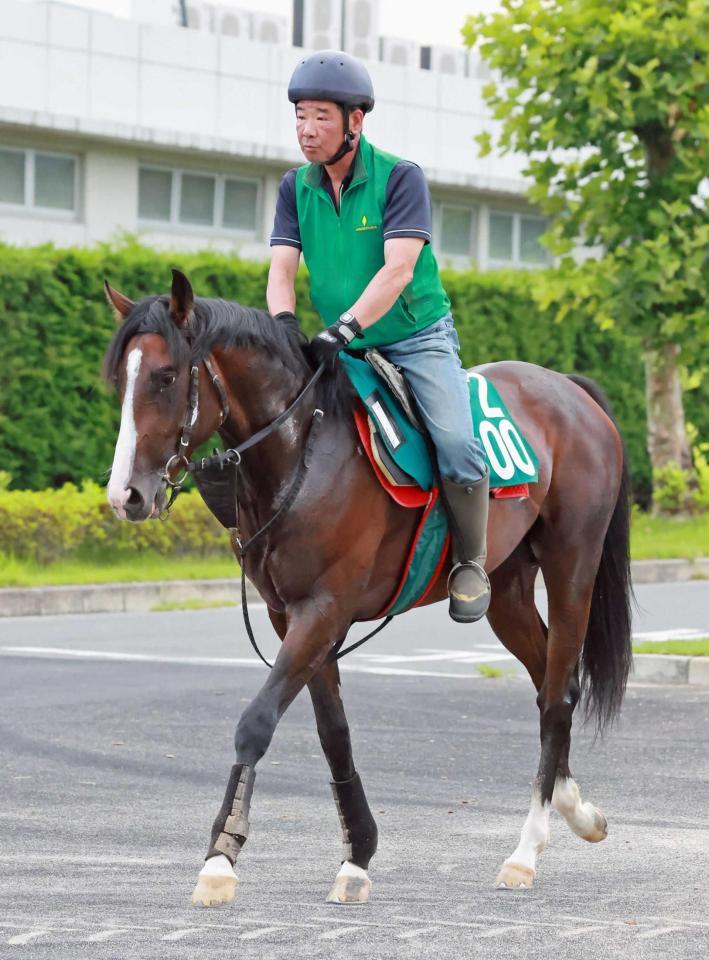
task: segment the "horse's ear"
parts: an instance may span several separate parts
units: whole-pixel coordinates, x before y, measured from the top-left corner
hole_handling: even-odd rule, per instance
[[[109,304],[113,310],[116,321],[120,323],[130,312],[134,306],[134,302],[129,299],[111,287],[106,279],[104,279],[104,286],[105,294]]]
[[[190,282],[182,272],[173,268],[172,273],[173,278],[172,283],[170,302],[170,315],[179,328],[187,325],[194,305],[194,295]]]

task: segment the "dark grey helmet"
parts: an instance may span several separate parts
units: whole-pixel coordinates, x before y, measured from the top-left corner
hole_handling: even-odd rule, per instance
[[[363,63],[344,51],[321,50],[303,59],[296,67],[291,78],[288,89],[289,100],[294,103],[304,100],[320,100],[331,101],[350,108],[361,107],[366,114],[374,108],[374,94],[372,82],[367,70]]]

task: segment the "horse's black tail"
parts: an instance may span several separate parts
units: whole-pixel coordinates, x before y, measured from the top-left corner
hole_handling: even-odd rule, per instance
[[[631,612],[634,599],[630,568],[630,483],[624,444],[621,482],[616,503],[604,541],[601,559],[594,586],[588,626],[582,653],[580,677],[587,718],[594,717],[598,732],[602,733],[606,726],[612,723],[621,706],[632,660]],[[578,375],[568,375],[570,379],[590,395],[615,424],[609,400],[595,381]]]

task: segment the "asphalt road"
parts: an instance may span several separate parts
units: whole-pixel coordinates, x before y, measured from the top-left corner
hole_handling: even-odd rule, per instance
[[[231,762],[234,721],[265,677],[265,667],[240,668],[247,652],[234,610],[170,614],[93,616],[0,622],[0,783],[0,958],[304,957],[393,958],[530,957],[553,953],[558,957],[695,958],[709,949],[709,689],[632,686],[619,727],[595,746],[590,731],[575,730],[572,767],[585,795],[609,817],[610,839],[593,847],[576,838],[554,814],[551,845],[541,859],[535,890],[519,893],[496,892],[492,884],[500,863],[513,850],[528,807],[529,786],[537,761],[537,723],[532,688],[523,678],[482,679],[474,662],[460,662],[466,651],[493,660],[490,635],[448,624],[441,606],[402,620],[375,641],[381,661],[358,659],[342,680],[358,765],[380,828],[380,848],[370,870],[374,885],[370,905],[334,907],[323,903],[339,863],[339,829],[307,697],[298,699],[286,715],[257,776],[251,835],[239,864],[240,883],[234,904],[216,911],[195,910],[188,902]],[[646,613],[635,625],[639,632],[706,628],[708,583],[640,590]],[[454,658],[413,660],[454,649]],[[264,632],[263,612],[255,611],[257,626]]]

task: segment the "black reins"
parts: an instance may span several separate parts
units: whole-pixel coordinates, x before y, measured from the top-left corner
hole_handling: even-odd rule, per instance
[[[273,666],[262,654],[255,639],[248,612],[244,558],[247,550],[289,510],[300,492],[325,413],[317,407],[313,414],[304,452],[288,491],[269,520],[244,543],[241,539],[238,482],[242,454],[268,437],[288,420],[302,400],[324,374],[325,365],[321,364],[288,408],[271,422],[237,446],[223,451],[216,450],[212,456],[193,461],[188,458],[186,453],[198,414],[199,368],[196,364],[191,367],[188,402],[177,452],[166,463],[162,479],[172,492],[164,510],[168,511],[183,488],[188,475],[217,467],[223,471],[228,464],[234,467],[234,496],[236,523],[235,537],[241,556],[241,590],[243,618],[249,640],[258,657],[272,670]],[[387,626],[394,616],[387,616],[380,625],[364,637],[342,650],[346,634],[338,640],[328,653],[326,662],[336,661],[360,646]],[[219,426],[223,425],[229,413],[228,395],[208,356],[203,361],[220,399],[221,411]],[[178,463],[184,471],[181,477],[172,482],[169,473]]]

